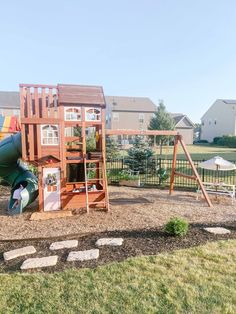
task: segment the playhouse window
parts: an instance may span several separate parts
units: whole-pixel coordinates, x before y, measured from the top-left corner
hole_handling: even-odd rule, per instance
[[[41,128],[41,141],[42,145],[58,145],[59,143],[59,130],[58,125],[42,125]]]
[[[97,108],[87,108],[86,111],[86,121],[100,121],[101,119],[101,110]]]
[[[81,108],[75,107],[67,107],[69,108],[65,108],[65,120],[68,121],[76,121],[81,120]]]

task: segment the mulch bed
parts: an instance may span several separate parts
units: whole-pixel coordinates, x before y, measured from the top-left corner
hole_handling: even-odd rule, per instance
[[[44,272],[51,273],[73,267],[78,268],[94,268],[98,266],[113,262],[119,262],[131,257],[143,255],[155,255],[162,252],[169,252],[175,250],[197,246],[212,241],[232,239],[236,239],[236,222],[228,222],[219,224],[192,224],[187,235],[183,237],[173,237],[166,234],[162,228],[137,230],[103,232],[91,234],[83,236],[77,235],[40,240],[33,240],[33,239],[13,241],[0,241],[0,272],[4,273],[18,272],[23,261],[29,257],[42,257],[50,255],[59,255],[57,266],[27,271],[30,272]],[[67,255],[71,251],[83,250],[96,248],[95,241],[102,237],[120,237],[124,238],[124,242],[122,246],[116,247],[100,247],[100,257],[96,260],[82,262],[66,262]],[[29,245],[35,246],[37,253],[27,257],[22,257],[6,262],[3,259],[3,252]],[[78,239],[79,243],[77,248],[54,251],[50,251],[49,247],[52,242],[66,239]],[[213,235],[203,230],[204,227],[212,227],[219,226],[232,230],[230,234],[222,235]]]

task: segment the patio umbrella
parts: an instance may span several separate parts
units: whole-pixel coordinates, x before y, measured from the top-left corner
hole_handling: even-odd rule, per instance
[[[232,163],[226,160],[219,156],[218,156],[213,157],[213,158],[206,161],[200,163],[199,166],[200,167],[204,169],[210,170],[214,170],[218,171],[218,170],[222,171],[226,171],[235,170],[236,168],[235,164]]]

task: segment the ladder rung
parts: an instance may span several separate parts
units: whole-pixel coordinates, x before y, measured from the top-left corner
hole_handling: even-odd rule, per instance
[[[88,189],[88,193],[97,192],[106,192],[103,190],[95,190],[89,191]]]
[[[89,205],[94,204],[106,204],[106,202],[104,201],[100,201],[102,202],[89,202]]]
[[[99,179],[87,179],[87,182],[92,181],[101,181],[105,179],[101,178]]]

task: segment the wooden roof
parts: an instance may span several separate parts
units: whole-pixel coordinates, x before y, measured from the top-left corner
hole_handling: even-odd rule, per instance
[[[58,93],[59,105],[60,103],[67,104],[79,104],[96,105],[105,106],[105,101],[102,87],[98,86],[92,86],[72,85],[58,84]]]

